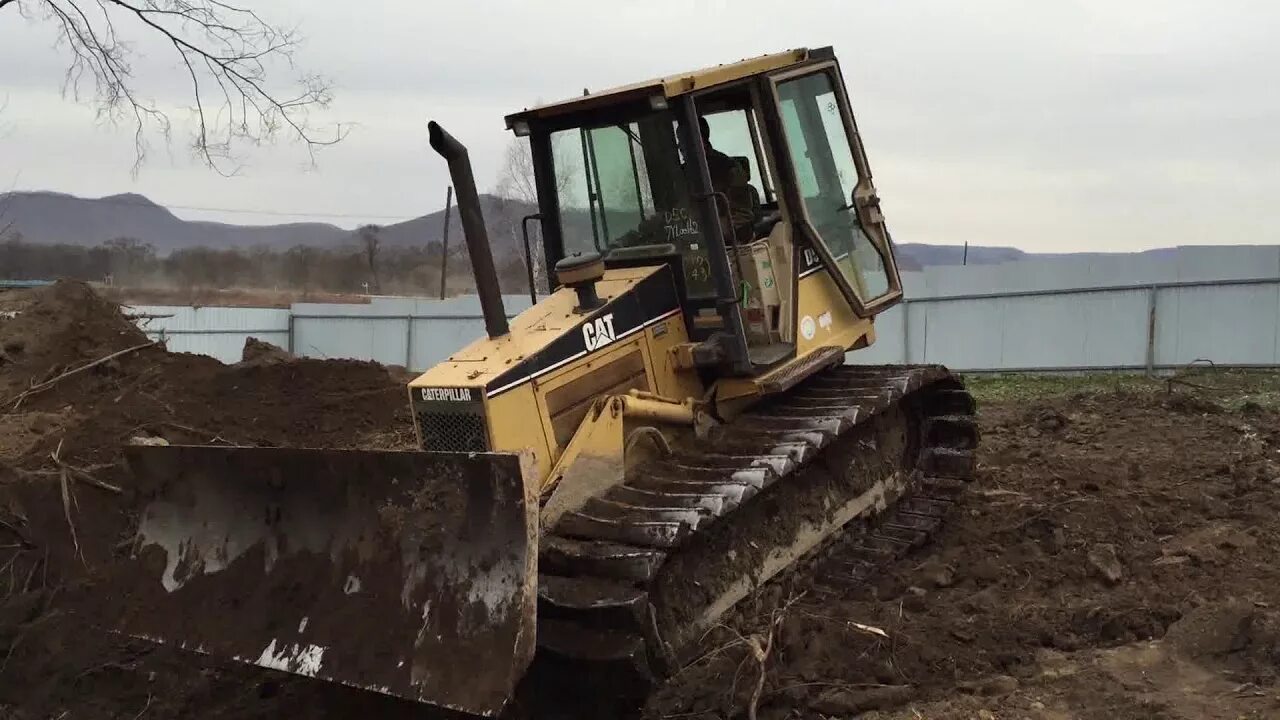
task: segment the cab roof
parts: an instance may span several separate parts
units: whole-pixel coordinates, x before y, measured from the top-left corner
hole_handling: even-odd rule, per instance
[[[733,82],[745,78],[813,60],[834,58],[832,47],[828,46],[814,49],[801,48],[745,59],[739,61],[661,77],[616,87],[528,109],[505,116],[506,127],[512,130],[514,122],[544,119],[629,101],[658,96],[669,99],[691,92]]]

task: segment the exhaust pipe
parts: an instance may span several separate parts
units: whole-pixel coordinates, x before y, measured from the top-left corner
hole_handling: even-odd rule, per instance
[[[457,206],[474,274],[487,332],[490,338],[496,338],[510,333],[487,233],[467,149],[436,122],[431,121],[428,125],[430,146],[447,161],[456,197]]]

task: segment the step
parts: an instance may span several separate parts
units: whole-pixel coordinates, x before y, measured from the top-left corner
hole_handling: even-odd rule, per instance
[[[657,462],[659,467],[667,467],[679,472],[690,470],[705,470],[726,469],[735,470],[755,468],[769,468],[779,477],[787,475],[795,469],[795,463],[786,455],[762,454],[725,454],[709,452],[694,454],[683,454]]]
[[[727,479],[720,481],[686,480],[673,480],[662,477],[638,477],[628,480],[624,487],[637,489],[641,491],[663,494],[715,495],[721,497],[729,509],[738,506],[755,495],[764,484],[760,482],[735,482]]]
[[[920,491],[916,494],[939,501],[954,502],[954,499],[968,487],[968,479],[961,479],[948,477],[926,476],[920,480]]]
[[[645,645],[642,637],[632,633],[584,627],[567,620],[552,619],[544,620],[539,619],[537,631],[537,643],[539,650],[561,658],[623,664],[629,667],[643,668],[647,671],[648,666]]]
[[[968,479],[973,476],[976,464],[974,452],[967,450],[937,447],[927,447],[921,454],[919,465],[920,470],[930,476]]]
[[[890,519],[884,522],[882,526],[931,533],[940,526],[942,521],[940,516],[930,516],[903,511],[900,507],[895,509]]]
[[[852,548],[843,554],[845,559],[850,561],[857,560],[879,567],[898,558],[897,550],[887,550],[883,548],[865,544]]]
[[[873,537],[885,538],[896,542],[903,543],[909,548],[916,548],[926,543],[930,537],[929,532],[904,526],[889,522],[880,524],[873,533]]]
[[[977,421],[970,415],[938,415],[927,418],[924,423],[924,441],[927,445],[962,450],[971,450],[976,449],[979,439],[979,431]]]
[[[862,560],[838,557],[822,563],[817,571],[824,582],[843,587],[856,587],[865,583],[875,575],[879,568],[876,564]]]
[[[648,593],[630,583],[592,578],[574,578],[540,574],[538,581],[538,619],[571,619],[581,627],[609,629],[627,629],[639,634],[648,609]]]
[[[784,442],[770,441],[767,437],[762,440],[757,437],[746,436],[742,437],[726,437],[719,442],[715,442],[713,448],[720,454],[749,456],[754,452],[767,457],[775,457],[782,456],[790,459],[792,463],[797,465],[805,463],[817,453],[819,448],[804,442]]]
[[[818,411],[810,408],[791,406],[764,408],[743,416],[729,426],[732,430],[740,430],[774,432],[789,431],[814,431],[828,433],[837,436],[844,433],[857,424],[859,418],[866,415],[862,405],[847,405]]]
[[[679,546],[691,533],[689,526],[681,522],[658,521],[646,522],[617,521],[591,516],[581,512],[570,512],[561,517],[553,529],[554,533],[560,536],[581,539],[596,539],[650,548],[667,549]]]
[[[941,520],[954,504],[948,500],[943,500],[917,496],[911,496],[900,501],[896,508],[899,513],[916,515]]]
[[[976,411],[976,402],[968,391],[961,389],[948,389],[946,390],[938,390],[929,394],[926,409],[929,414],[938,415],[974,415]]]
[[[813,448],[820,449],[826,446],[836,438],[835,429],[827,428],[790,429],[780,428],[769,428],[761,423],[750,427],[733,424],[719,426],[713,429],[708,437],[709,445],[720,449],[727,447],[738,447],[773,448],[795,444],[807,444]]]
[[[618,485],[605,492],[604,499],[611,500],[632,505],[660,508],[665,507],[700,508],[712,516],[718,516],[729,510],[729,502],[723,495],[714,493],[694,493],[666,492],[636,488],[626,485]]]
[[[566,538],[548,534],[542,538],[539,550],[539,566],[541,571],[566,576],[582,575],[610,579],[638,582],[648,582],[656,573],[666,556],[663,552],[653,549],[617,543]]]
[[[913,547],[913,543],[909,540],[902,539],[881,533],[877,529],[863,539],[863,548],[877,550],[883,550],[893,554],[894,557],[900,556]]]
[[[644,522],[678,522],[687,524],[691,530],[696,530],[704,521],[710,519],[710,514],[697,508],[669,506],[663,507],[636,505],[603,498],[590,498],[580,512],[593,517],[617,521]]]

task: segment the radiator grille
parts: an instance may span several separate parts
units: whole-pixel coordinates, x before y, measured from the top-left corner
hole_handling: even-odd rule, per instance
[[[486,426],[482,414],[470,411],[438,412],[420,410],[417,415],[423,450],[467,452],[483,452],[488,450]]]

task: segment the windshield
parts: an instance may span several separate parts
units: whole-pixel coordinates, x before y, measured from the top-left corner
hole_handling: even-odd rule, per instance
[[[559,131],[551,135],[564,253],[595,251],[612,258],[654,256],[674,252],[682,254],[688,294],[693,297],[714,295],[706,244],[685,176],[671,113],[662,110],[616,124]]]

